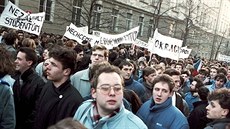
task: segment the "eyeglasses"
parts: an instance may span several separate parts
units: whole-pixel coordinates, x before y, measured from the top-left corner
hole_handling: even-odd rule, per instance
[[[122,91],[123,87],[120,85],[119,84],[112,86],[108,84],[102,84],[104,85],[100,85],[97,89],[99,89],[100,93],[105,94],[103,95],[108,95],[111,91],[112,87],[114,92],[117,96],[118,95],[120,94],[124,91]]]
[[[104,58],[104,56],[100,54],[92,54],[93,58],[94,57],[98,56],[100,58]]]

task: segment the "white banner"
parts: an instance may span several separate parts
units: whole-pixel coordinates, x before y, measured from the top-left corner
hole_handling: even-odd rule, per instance
[[[185,47],[181,47],[180,51],[179,58],[183,59],[188,58],[192,50],[193,49],[188,49],[187,46]]]
[[[218,53],[217,60],[220,61],[230,62],[230,56],[219,54],[221,53]]]
[[[137,38],[137,36],[139,31],[139,27],[140,26],[136,27],[130,30],[120,34],[114,35],[108,34],[101,32],[97,31],[93,31],[93,35],[95,35],[95,36],[100,38],[100,42],[99,43],[106,46],[110,46],[109,48],[118,46],[120,44],[129,44],[134,43],[134,42]]]
[[[94,46],[94,44],[98,44],[99,42],[98,38],[94,36],[87,33],[86,34],[83,27],[83,29],[81,28],[76,27],[75,25],[71,23],[70,26],[67,26],[66,31],[64,35],[66,37],[70,39],[76,40],[78,43],[82,44],[82,41],[86,40],[87,41],[92,45],[90,46]]]
[[[136,40],[133,44],[139,47],[146,48],[148,48],[148,43],[145,42],[141,40],[137,39]]]
[[[162,35],[163,34],[158,33],[158,32],[157,28],[154,33],[154,37],[153,38],[149,38],[148,47],[149,51],[155,54],[157,54],[162,57],[169,58],[174,60],[178,60],[179,58],[179,53],[181,49],[182,44],[182,40],[177,39]]]
[[[39,35],[41,31],[42,27],[45,17],[45,12],[33,14],[29,14],[19,8],[15,5],[9,1],[7,5],[1,15],[0,20],[0,25],[11,28],[18,30],[22,30],[33,34]]]

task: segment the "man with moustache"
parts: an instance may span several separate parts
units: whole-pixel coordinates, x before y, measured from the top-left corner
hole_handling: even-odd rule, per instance
[[[87,128],[92,129],[120,129],[124,128],[129,129],[147,129],[146,125],[136,116],[131,112],[125,109],[123,103],[122,104],[123,95],[123,91],[124,81],[121,75],[121,74],[120,70],[116,67],[111,65],[107,65],[107,66],[100,67],[96,73],[93,78],[92,85],[92,90],[91,92],[93,99],[86,101],[80,106],[75,114],[74,119],[74,120],[78,120],[81,123]]]
[[[189,126],[186,118],[179,109],[172,105],[172,101],[173,89],[175,84],[173,79],[168,75],[164,74],[160,75],[159,75],[154,79],[153,84],[153,94],[152,98],[143,104],[137,113],[137,116],[139,116],[147,126],[150,129],[189,129]]]

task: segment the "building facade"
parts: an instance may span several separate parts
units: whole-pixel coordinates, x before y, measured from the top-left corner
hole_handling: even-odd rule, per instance
[[[43,27],[43,32],[58,34],[63,35],[67,26],[71,23],[73,23],[77,26],[88,26],[90,34],[94,30],[98,30],[106,33],[115,34],[121,33],[137,26],[140,26],[138,37],[140,39],[147,42],[149,37],[152,37],[155,29],[158,28],[159,32],[165,35],[184,40],[184,45],[185,45],[193,49],[192,54],[207,58],[214,58],[216,53],[219,52],[225,55],[230,54],[229,50],[230,24],[230,14],[227,13],[230,7],[230,0],[217,0],[213,1],[201,0],[32,0],[14,0],[13,2],[20,8],[26,11],[30,11],[34,13],[46,11],[45,21]],[[2,0],[0,3],[0,10],[1,12],[8,0]]]

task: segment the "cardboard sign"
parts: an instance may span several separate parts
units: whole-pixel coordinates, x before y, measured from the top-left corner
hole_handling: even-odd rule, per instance
[[[9,1],[2,14],[1,13],[0,21],[0,25],[10,28],[16,29],[17,30],[21,30],[34,34],[39,35],[41,31],[42,27],[45,17],[45,12],[33,14],[29,14],[19,8],[15,5]]]

